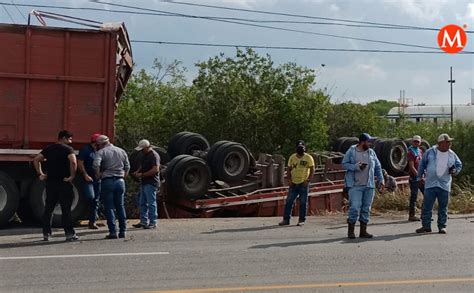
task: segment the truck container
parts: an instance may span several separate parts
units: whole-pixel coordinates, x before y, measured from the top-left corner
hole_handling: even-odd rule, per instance
[[[0,225],[5,225],[17,211],[24,219],[37,217],[43,213],[45,196],[44,184],[37,179],[32,164],[32,159],[43,147],[56,141],[58,132],[65,128],[73,133],[73,146],[76,150],[83,145],[90,142],[91,133],[102,133],[113,139],[115,110],[132,71],[132,51],[126,28],[121,24],[102,24],[99,29],[84,29],[21,25],[0,24],[0,201]],[[75,188],[75,197],[72,209],[72,213],[75,220],[83,214],[86,204],[80,194],[80,188]],[[60,223],[60,208],[54,211],[53,223]]]

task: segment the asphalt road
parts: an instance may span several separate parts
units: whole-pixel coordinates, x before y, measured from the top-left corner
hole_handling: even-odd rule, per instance
[[[405,216],[387,215],[373,217],[368,230],[377,236],[370,240],[347,240],[345,220],[343,215],[320,217],[309,217],[306,226],[277,227],[279,218],[191,219],[175,220],[161,220],[157,230],[130,229],[125,240],[104,240],[105,228],[96,231],[79,228],[78,233],[81,237],[81,242],[65,243],[61,230],[56,230],[51,242],[42,242],[39,228],[13,228],[0,230],[0,292],[164,292],[281,292],[376,292],[381,291],[404,292],[474,292],[474,215],[454,215],[448,221],[448,235],[434,233],[419,236],[413,232],[420,224],[407,222]]]

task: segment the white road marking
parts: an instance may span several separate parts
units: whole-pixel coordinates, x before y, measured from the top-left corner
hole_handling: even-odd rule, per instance
[[[32,256],[18,256],[6,257],[0,256],[0,260],[21,260],[38,259],[42,259],[65,258],[70,258],[93,257],[100,257],[123,256],[133,256],[156,255],[169,255],[169,252],[142,252],[140,253],[116,253],[94,254],[87,254],[65,255],[54,255]]]

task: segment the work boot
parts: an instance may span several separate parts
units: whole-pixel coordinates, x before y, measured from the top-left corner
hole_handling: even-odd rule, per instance
[[[360,233],[359,237],[362,238],[373,238],[373,235],[368,233],[367,230],[367,223],[360,222]]]
[[[432,229],[428,227],[422,227],[418,229],[416,229],[416,233],[428,233],[432,232]]]
[[[354,230],[355,230],[355,223],[348,223],[348,238],[350,239],[354,239],[356,238]]]
[[[420,218],[416,217],[415,214],[415,209],[410,209],[409,214],[409,215],[408,221],[420,221]]]
[[[283,220],[277,225],[281,226],[285,226],[290,225],[290,224],[289,220]]]

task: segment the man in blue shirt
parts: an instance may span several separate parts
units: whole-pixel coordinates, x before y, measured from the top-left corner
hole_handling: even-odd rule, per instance
[[[370,211],[374,196],[375,186],[375,177],[376,175],[382,192],[385,184],[380,163],[376,155],[374,150],[370,148],[373,139],[368,133],[362,133],[359,138],[359,143],[350,147],[346,153],[342,161],[343,167],[346,171],[345,182],[345,186],[348,190],[349,196],[348,227],[348,239],[354,239],[355,235],[354,231],[357,220],[360,220],[360,238],[371,238],[374,236],[367,232],[367,225],[369,221]]]
[[[77,157],[78,167],[83,176],[83,194],[88,200],[90,204],[89,225],[89,229],[100,229],[96,224],[98,207],[99,207],[100,191],[100,182],[96,176],[93,167],[93,162],[96,156],[97,144],[96,145],[97,139],[101,134],[96,133],[91,136],[91,142],[80,149],[79,153]]]
[[[422,214],[422,227],[416,230],[417,233],[422,233],[431,232],[431,219],[433,206],[436,199],[438,200],[438,227],[440,235],[448,233],[446,229],[449,195],[451,189],[452,179],[452,175],[458,175],[462,169],[462,164],[455,152],[450,149],[452,138],[447,134],[441,134],[438,138],[438,144],[427,150],[423,156],[418,169],[417,180],[421,186],[425,187]]]

